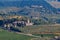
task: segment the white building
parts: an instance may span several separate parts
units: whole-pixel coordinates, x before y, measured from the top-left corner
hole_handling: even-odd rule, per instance
[[[26,25],[27,26],[32,26],[33,25],[32,21],[31,23],[29,19],[28,18]]]

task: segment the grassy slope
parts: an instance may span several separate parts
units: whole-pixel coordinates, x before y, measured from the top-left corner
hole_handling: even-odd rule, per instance
[[[53,37],[57,35],[52,34],[32,34],[38,36],[49,37]]]
[[[11,32],[5,31],[1,29],[0,30],[0,40],[31,40],[32,37],[27,36],[18,34]]]

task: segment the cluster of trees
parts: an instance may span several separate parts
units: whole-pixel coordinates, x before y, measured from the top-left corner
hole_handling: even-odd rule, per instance
[[[35,25],[47,24],[48,23],[41,19],[32,19],[32,21],[34,24]]]
[[[0,26],[4,25],[3,24],[3,20],[0,20]]]

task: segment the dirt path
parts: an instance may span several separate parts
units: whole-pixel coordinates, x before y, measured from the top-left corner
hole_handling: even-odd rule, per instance
[[[16,32],[18,34],[27,35],[27,36],[38,37],[42,37],[40,36],[36,36],[31,34],[27,34]]]

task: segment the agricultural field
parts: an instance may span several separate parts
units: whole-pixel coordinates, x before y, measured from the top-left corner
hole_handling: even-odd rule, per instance
[[[4,30],[0,28],[0,40],[49,40],[54,37],[57,36],[58,36],[58,35],[54,33],[55,34],[44,34],[46,33],[40,34],[40,32],[50,32],[48,31],[56,32],[59,31],[57,29],[60,29],[60,26],[54,25],[41,25],[35,26],[37,25],[33,26],[29,26],[23,27],[18,28],[23,32],[23,34],[14,32],[11,32],[7,30]],[[52,28],[56,28],[54,29],[50,29]],[[30,34],[32,35],[27,35]],[[52,26],[53,26],[54,27],[52,27]],[[49,27],[49,30],[48,29]],[[43,31],[43,29],[44,29],[44,30]],[[54,31],[52,31],[52,30],[53,30]],[[47,31],[46,31],[46,30],[47,30]]]
[[[25,33],[38,34],[46,32],[47,33],[51,33],[55,34],[56,33],[60,33],[60,25],[59,24],[56,24],[52,25],[41,25],[35,26],[37,25],[33,26],[27,26],[19,29]]]
[[[0,28],[0,40],[50,40],[51,37],[49,37],[49,35],[48,36],[41,37],[41,34],[37,34],[37,35],[36,34],[33,34],[33,36],[24,35],[24,34],[18,34],[14,32],[9,32],[9,31],[7,31]],[[52,35],[52,34],[51,34]],[[39,35],[39,36],[38,36]]]
[[[9,32],[5,30],[1,29],[0,30],[0,40],[30,40],[34,37],[26,36],[28,35],[17,34],[13,32]]]

